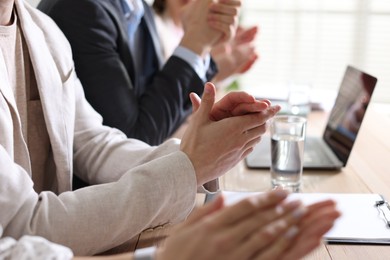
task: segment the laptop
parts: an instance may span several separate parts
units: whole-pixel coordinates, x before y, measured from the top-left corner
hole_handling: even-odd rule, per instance
[[[368,105],[377,82],[376,78],[351,66],[347,66],[335,103],[330,113],[327,124],[322,136],[307,136],[305,142],[303,169],[332,170],[338,170],[346,165],[357,136]],[[264,136],[259,144],[255,146],[253,152],[246,157],[245,161],[248,168],[259,169],[269,169],[271,164],[270,149],[270,136]]]

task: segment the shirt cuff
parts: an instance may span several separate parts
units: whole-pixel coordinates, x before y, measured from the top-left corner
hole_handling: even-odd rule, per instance
[[[154,247],[147,247],[149,248],[137,249],[134,253],[134,260],[153,260],[155,257],[156,249],[158,248]]]
[[[199,187],[198,186],[197,192],[199,193],[203,193],[207,195],[205,196],[214,195],[215,195],[219,193],[220,192],[219,185],[219,180],[218,178],[211,181],[210,181]]]
[[[26,235],[18,240],[16,240],[10,237],[1,238],[0,240],[0,259],[15,259],[19,260],[42,259],[57,259],[68,260],[73,259],[73,252],[68,248],[64,246],[57,244],[51,242],[42,237],[34,236],[28,236]],[[1,237],[1,229],[0,231],[0,237]]]
[[[174,55],[182,59],[188,63],[194,70],[201,79],[205,82],[206,82],[206,73],[210,65],[210,59],[211,59],[209,54],[208,53],[204,59],[203,59],[198,55],[189,49],[182,46],[178,46],[175,50],[173,54]]]

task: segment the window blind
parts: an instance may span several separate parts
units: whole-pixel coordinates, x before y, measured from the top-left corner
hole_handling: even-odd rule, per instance
[[[260,54],[260,59],[251,70],[239,78],[239,84],[243,89],[258,93],[278,90],[285,91],[289,82],[295,82],[310,83],[313,93],[317,93],[317,98],[323,98],[318,93],[336,93],[347,65],[352,65],[377,77],[379,82],[372,98],[378,102],[390,102],[390,0],[329,0],[325,1],[319,0],[244,0],[240,19],[243,26],[250,26],[256,24],[261,28],[255,43]]]

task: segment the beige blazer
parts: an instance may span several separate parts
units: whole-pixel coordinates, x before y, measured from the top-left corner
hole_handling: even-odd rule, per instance
[[[102,119],[85,100],[81,85],[75,73],[70,47],[66,39],[51,19],[21,0],[15,0],[18,17],[28,48],[36,78],[47,128],[53,152],[56,170],[51,173],[56,180],[57,185],[50,191],[45,191],[38,194],[33,189],[30,161],[27,146],[23,143],[21,148],[24,152],[22,166],[14,163],[14,138],[22,138],[20,119],[8,78],[3,56],[0,50],[0,223],[4,228],[4,236],[11,236],[17,238],[25,234],[39,235],[69,247],[78,255],[88,255],[101,252],[123,243],[147,228],[180,221],[188,215],[194,204],[197,187],[193,166],[186,155],[178,150],[178,140],[171,140],[158,147],[151,147],[140,141],[128,139],[119,131],[102,125]],[[75,173],[91,183],[100,184],[72,192],[71,179]]]

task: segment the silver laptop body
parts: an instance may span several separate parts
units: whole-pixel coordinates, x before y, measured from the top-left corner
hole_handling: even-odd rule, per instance
[[[343,77],[336,100],[331,112],[325,129],[323,133],[322,137],[317,137],[307,136],[305,141],[304,164],[304,169],[332,170],[338,170],[346,165],[356,139],[368,105],[377,82],[376,78],[351,66],[348,66]],[[248,168],[264,169],[269,168],[271,163],[270,150],[270,136],[264,136],[261,142],[257,145],[252,153],[248,155],[245,160]]]

